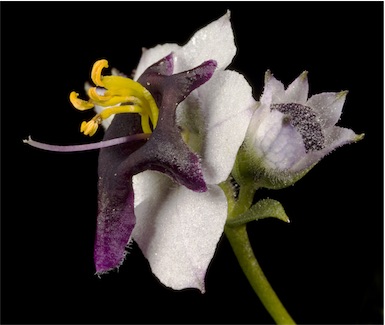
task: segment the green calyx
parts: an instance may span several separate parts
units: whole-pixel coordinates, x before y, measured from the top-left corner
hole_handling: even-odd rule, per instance
[[[244,143],[240,148],[238,152],[234,166],[231,174],[239,185],[252,183],[255,184],[255,188],[264,188],[278,190],[292,185],[304,176],[313,168],[315,164],[300,172],[296,173],[288,171],[273,171],[269,170],[263,165],[263,158],[255,156],[252,148],[248,148],[247,144]]]

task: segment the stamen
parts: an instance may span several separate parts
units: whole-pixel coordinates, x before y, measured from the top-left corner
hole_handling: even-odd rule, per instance
[[[149,122],[150,119],[148,114],[140,114],[141,116],[141,123],[142,129],[144,133],[152,133],[152,131]]]
[[[59,145],[53,145],[36,141],[29,136],[28,139],[24,139],[23,142],[33,147],[38,148],[44,150],[58,152],[74,152],[94,150],[117,145],[134,141],[147,140],[151,134],[142,133],[134,135],[116,138],[95,143],[76,145],[61,146]]]
[[[125,113],[140,113],[142,112],[142,108],[140,106],[136,105],[123,105],[121,106],[109,107],[104,110],[99,114],[100,116],[103,120],[108,118],[109,117],[114,114]]]
[[[94,107],[94,104],[93,104],[89,102],[78,98],[79,94],[73,91],[70,94],[70,100],[72,104],[76,109],[81,110],[81,111],[90,109]]]
[[[141,113],[143,109],[139,106],[135,105],[124,105],[120,106],[109,107],[98,114],[94,116],[91,120],[87,122],[83,121],[81,125],[80,130],[82,132],[86,135],[93,136],[96,132],[98,128],[102,121],[108,118],[113,114],[126,113]],[[146,133],[151,133],[151,129],[149,128],[144,131]]]
[[[108,61],[104,59],[95,62],[91,72],[91,79],[97,87],[91,87],[88,91],[89,101],[85,101],[78,98],[78,94],[75,92],[70,93],[70,100],[74,107],[80,110],[92,109],[95,105],[107,108],[88,122],[83,122],[80,129],[85,135],[91,136],[95,134],[99,126],[103,120],[114,114],[123,113],[139,113],[141,117],[141,123],[143,132],[147,133],[151,133],[153,129],[157,126],[159,115],[159,110],[153,97],[149,91],[139,83],[126,77],[113,75],[109,76],[102,76],[102,70],[108,67]],[[104,87],[101,93],[98,87]]]
[[[97,93],[97,89],[98,88],[94,87],[88,90],[88,94],[91,99],[96,105],[105,107],[114,106],[123,103],[130,103],[135,104],[140,106],[144,106],[144,103],[138,98],[134,96],[128,96],[104,95],[100,95]]]
[[[94,101],[98,102],[102,102],[106,101],[111,98],[113,97],[111,95],[107,97],[104,93],[103,95],[98,94],[97,89],[97,87],[92,87],[88,89],[88,96]]]
[[[108,61],[104,59],[102,59],[97,61],[96,61],[93,66],[91,73],[91,78],[95,85],[103,87],[104,86],[103,84],[101,72],[102,72],[103,68],[108,68]]]
[[[93,136],[96,132],[100,123],[97,122],[99,121],[93,119],[88,122],[83,121],[81,125],[80,130],[82,132],[86,135]]]
[[[142,107],[147,110],[154,128],[156,127],[158,118],[159,110],[154,99],[149,91],[139,83],[131,79],[119,76],[103,76],[103,83],[104,87],[108,89],[106,94],[112,94],[112,91],[116,95],[134,96],[138,98],[143,98],[144,96],[145,101],[142,101],[146,104]]]
[[[150,107],[151,116],[150,117],[153,124],[153,128],[155,128],[156,127],[159,115],[159,110],[154,99],[151,94],[147,89],[143,87],[143,94],[148,103],[149,103]]]

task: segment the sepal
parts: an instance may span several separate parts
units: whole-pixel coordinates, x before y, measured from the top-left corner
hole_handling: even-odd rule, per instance
[[[271,199],[264,199],[259,201],[250,207],[246,212],[235,217],[227,220],[226,225],[230,227],[237,227],[245,224],[251,221],[253,221],[271,217],[276,218],[285,222],[289,223],[290,221],[281,203],[275,200]]]
[[[274,174],[267,171],[264,167],[262,160],[252,153],[254,152],[248,148],[246,144],[243,144],[239,150],[236,159],[232,172],[232,175],[238,184],[241,185],[253,183],[255,188],[264,188],[277,190],[285,188],[293,185],[310,171],[316,164],[314,164],[307,168],[295,173],[291,173],[287,171],[278,171]]]

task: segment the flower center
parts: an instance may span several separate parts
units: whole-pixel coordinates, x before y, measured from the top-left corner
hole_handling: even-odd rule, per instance
[[[95,62],[92,69],[91,78],[96,86],[89,89],[88,92],[89,100],[87,101],[78,98],[79,94],[73,91],[70,95],[70,100],[73,106],[79,110],[87,110],[97,106],[105,108],[100,113],[95,115],[89,122],[82,122],[80,129],[85,135],[91,136],[95,134],[101,122],[114,114],[125,113],[139,113],[141,117],[141,124],[144,133],[151,133],[157,124],[159,114],[159,110],[154,99],[149,91],[139,83],[126,77],[109,75],[110,76],[102,76],[102,70],[108,67],[108,61],[103,59]]]
[[[324,148],[324,144],[325,140],[320,123],[317,120],[317,116],[310,107],[306,106],[296,103],[287,103],[283,104],[272,104],[270,107],[271,110],[275,109],[284,114],[285,114],[284,122],[290,123],[301,134],[304,144],[306,152],[320,150]]]

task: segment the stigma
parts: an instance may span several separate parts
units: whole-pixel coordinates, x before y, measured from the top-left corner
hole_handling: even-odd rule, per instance
[[[91,136],[95,134],[102,121],[115,114],[126,113],[138,113],[141,118],[141,125],[144,133],[152,133],[153,129],[157,126],[159,110],[153,97],[149,91],[139,83],[131,79],[121,76],[112,75],[102,76],[102,70],[108,67],[108,61],[104,59],[95,62],[91,72],[91,79],[96,86],[89,88],[88,93],[89,101],[78,98],[79,94],[74,91],[70,93],[69,99],[73,106],[77,109],[82,111],[91,109],[96,106],[104,108],[99,114],[96,114],[89,122],[83,121],[80,127],[80,131],[86,135]]]

